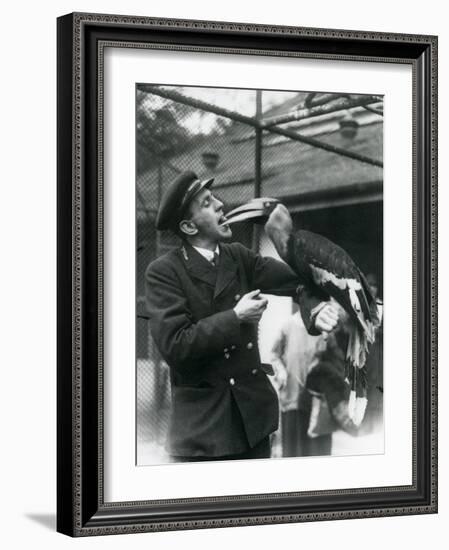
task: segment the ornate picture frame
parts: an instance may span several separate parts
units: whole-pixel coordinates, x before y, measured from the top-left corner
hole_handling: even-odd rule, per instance
[[[58,411],[58,483],[57,530],[71,536],[80,536],[277,523],[429,513],[437,512],[437,38],[432,36],[258,25],[76,13],[58,19]],[[304,491],[276,492],[185,498],[179,486],[180,498],[154,499],[150,488],[146,500],[104,501],[104,424],[104,355],[103,350],[104,274],[104,194],[103,135],[104,52],[107,47],[134,49],[152,48],[188,52],[209,52],[231,55],[286,57],[406,65],[412,68],[412,185],[413,289],[412,393],[412,484]]]

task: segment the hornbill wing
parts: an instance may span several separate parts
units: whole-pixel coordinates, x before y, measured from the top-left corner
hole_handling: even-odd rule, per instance
[[[334,274],[339,277],[344,278],[357,278],[358,274],[358,268],[346,251],[328,239],[320,235],[304,230],[300,230],[295,233],[293,237],[289,252],[294,254],[295,259],[303,259],[308,263]]]
[[[360,271],[349,255],[340,247],[323,236],[310,232],[300,230],[289,241],[288,262],[291,267],[306,279],[311,281],[339,303],[357,324],[365,331],[372,332],[367,328],[366,321],[372,321],[372,316],[368,300],[373,300],[368,288],[369,297],[366,293],[367,283],[360,278]]]
[[[369,315],[366,317],[371,319],[374,324],[378,327],[381,323],[381,316],[380,312],[378,308],[378,304],[376,300],[371,291],[370,286],[363,272],[359,270],[359,275],[362,286],[364,291],[364,295],[366,299],[366,304],[369,310]]]

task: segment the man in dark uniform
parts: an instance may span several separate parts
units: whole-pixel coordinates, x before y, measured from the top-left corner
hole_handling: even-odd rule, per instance
[[[232,238],[231,229],[224,223],[223,204],[209,191],[214,179],[200,181],[193,172],[185,172],[179,176],[167,190],[161,202],[156,222],[157,230],[171,229],[183,238],[183,246],[153,261],[146,270],[146,296],[153,339],[170,368],[172,397],[172,410],[168,449],[174,461],[220,460],[270,457],[270,435],[278,427],[278,398],[261,364],[258,347],[257,325],[268,302],[260,293],[266,293],[295,296],[298,285],[296,276],[287,265],[271,258],[262,258],[238,243],[225,244]],[[312,312],[318,301],[302,291],[300,301],[306,325],[312,330],[331,330],[337,321],[332,308],[322,308],[315,319]]]

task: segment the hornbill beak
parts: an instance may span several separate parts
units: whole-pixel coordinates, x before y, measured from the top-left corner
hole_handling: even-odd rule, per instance
[[[255,198],[227,213],[225,217],[227,219],[221,225],[227,225],[242,221],[250,220],[254,223],[265,223],[273,210],[280,202],[276,199],[264,197]]]

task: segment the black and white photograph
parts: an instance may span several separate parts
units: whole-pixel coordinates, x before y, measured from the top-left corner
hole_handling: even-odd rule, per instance
[[[449,518],[449,438],[444,419],[449,417],[449,374],[444,357],[444,334],[449,334],[449,248],[443,245],[449,231],[449,169],[444,152],[449,149],[449,39],[443,2],[399,4],[384,0],[362,6],[359,1],[307,3],[282,0],[260,3],[165,0],[161,3],[92,0],[86,4],[61,0],[56,3],[7,3],[3,29],[2,96],[2,248],[2,545],[3,549],[94,550],[277,550],[280,546],[322,550],[388,550],[396,540],[404,550],[422,550],[447,538]]]
[[[186,462],[355,456],[384,454],[384,413],[383,330],[384,317],[383,286],[383,96],[315,90],[286,90],[179,86],[142,82],[136,84],[135,132],[136,148],[136,466]]]
[[[59,168],[61,193],[60,240],[61,296],[75,282],[74,298],[61,309],[61,320],[74,314],[75,325],[61,324],[59,386],[59,531],[76,536],[222,527],[430,513],[436,512],[435,319],[435,133],[436,37],[251,26],[71,13],[60,20],[61,107]],[[67,181],[74,183],[75,195],[68,194]],[[74,143],[65,131],[72,124]]]

